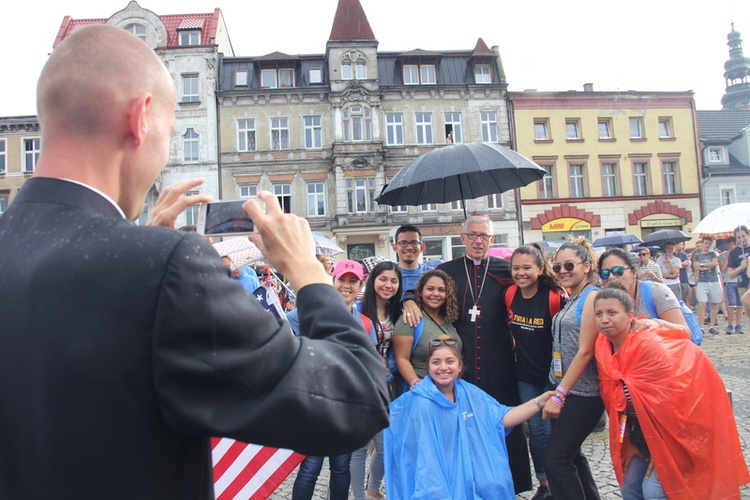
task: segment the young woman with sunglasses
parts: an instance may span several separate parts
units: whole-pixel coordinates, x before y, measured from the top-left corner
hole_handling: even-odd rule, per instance
[[[537,245],[533,244],[518,247],[511,256],[511,273],[515,285],[507,288],[504,303],[509,328],[514,342],[518,389],[521,400],[526,400],[550,389],[549,372],[552,359],[552,317],[560,310],[567,294],[552,272],[542,251]],[[530,418],[528,422],[530,451],[537,479],[540,485],[532,500],[539,500],[552,497],[544,465],[544,456],[551,433],[551,421],[543,419],[540,413]]]
[[[582,238],[563,244],[557,251],[552,268],[563,286],[570,291],[570,299],[552,321],[553,357],[549,379],[556,388],[554,394],[546,403],[544,409],[544,418],[554,418],[551,435],[546,450],[544,462],[548,480],[555,499],[583,500],[600,499],[597,487],[587,461],[581,452],[581,445],[599,421],[603,412],[603,405],[599,395],[598,380],[594,358],[594,346],[598,332],[594,318],[593,305],[597,291],[596,256],[589,242]]]
[[[599,259],[599,275],[604,286],[608,286],[614,282],[620,282],[628,292],[635,305],[635,311],[636,317],[643,318],[638,320],[637,329],[658,329],[663,327],[672,330],[682,330],[690,334],[690,331],[677,298],[667,285],[654,282],[650,283],[650,290],[651,300],[659,316],[654,318],[646,306],[642,294],[641,282],[636,274],[635,265],[629,254],[619,248],[614,248],[603,253]]]
[[[505,437],[513,427],[522,423],[540,411],[552,391],[540,394],[530,401],[515,407],[502,406],[491,396],[474,385],[459,378],[464,368],[458,339],[443,335],[428,341],[429,348],[427,362],[428,374],[422,382],[390,404],[390,426],[385,430],[386,468],[386,491],[389,499],[515,499],[514,488],[509,463]]]
[[[393,335],[393,342],[395,357],[399,371],[405,382],[412,388],[422,380],[427,373],[427,359],[429,352],[430,341],[442,335],[447,335],[453,338],[459,339],[459,351],[461,347],[460,338],[452,323],[458,318],[458,304],[455,283],[444,271],[436,269],[425,272],[418,281],[416,291],[416,302],[423,314],[419,325],[413,328],[400,319],[395,323]],[[418,328],[422,330],[416,345],[414,344],[415,332]]]
[[[385,361],[388,350],[391,349],[393,328],[401,312],[402,278],[400,268],[396,263],[389,261],[377,263],[370,273],[365,286],[364,296],[360,305],[360,312],[370,318],[375,328],[378,343],[376,347],[378,352]],[[350,466],[351,476],[351,490],[355,500],[377,500],[385,497],[380,491],[384,475],[383,462],[383,434],[381,430],[373,439],[374,451],[370,457],[369,480],[365,491],[365,478],[366,460],[369,447],[369,443],[352,453]]]

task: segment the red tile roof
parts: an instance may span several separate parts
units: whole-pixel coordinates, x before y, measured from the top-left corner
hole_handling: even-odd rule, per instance
[[[477,42],[472,54],[473,57],[480,56],[495,56],[494,52],[490,49],[488,47],[481,37],[480,37]]]
[[[340,41],[367,40],[376,40],[359,0],[339,0],[337,9],[329,40]]]

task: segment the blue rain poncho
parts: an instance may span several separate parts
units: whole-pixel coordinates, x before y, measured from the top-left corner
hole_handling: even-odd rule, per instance
[[[501,421],[511,407],[504,406],[479,388],[463,380],[456,380],[454,392],[456,402],[452,403],[442,394],[430,378],[426,377],[423,381],[390,404],[390,426],[384,431],[386,484],[388,498],[441,500],[468,499],[515,499],[515,493],[509,466],[505,437],[513,428],[505,429]]]

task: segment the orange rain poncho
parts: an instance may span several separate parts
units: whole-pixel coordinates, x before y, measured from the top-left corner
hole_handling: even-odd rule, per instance
[[[622,486],[623,476],[620,455],[621,447],[617,422],[626,405],[623,382],[627,384],[634,408],[660,481],[669,499],[740,499],[739,487],[750,482],[750,476],[742,452],[731,406],[723,381],[705,353],[685,336],[684,332],[661,330],[630,332],[619,351],[613,354],[610,339],[600,334],[596,342],[595,353],[599,375],[601,396],[610,420],[610,453],[618,482]]]

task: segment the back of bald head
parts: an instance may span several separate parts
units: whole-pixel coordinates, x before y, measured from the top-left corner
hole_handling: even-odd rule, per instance
[[[56,47],[42,71],[37,88],[37,106],[42,132],[75,135],[85,138],[112,131],[112,127],[125,126],[122,114],[130,103],[145,92],[152,93],[156,104],[164,103],[171,106],[172,85],[170,76],[154,51],[138,38],[122,29],[107,25],[94,25],[79,29],[65,39]]]

